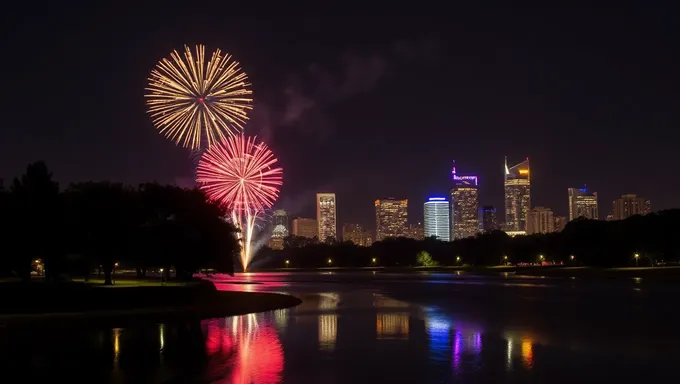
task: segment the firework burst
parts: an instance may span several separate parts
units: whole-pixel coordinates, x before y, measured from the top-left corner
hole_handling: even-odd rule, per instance
[[[224,142],[216,144],[205,151],[198,164],[197,171],[197,182],[210,198],[223,204],[231,213],[231,220],[241,231],[237,234],[242,242],[241,262],[245,272],[251,260],[251,244],[256,222],[266,209],[271,208],[278,196],[279,188],[282,184],[282,168],[276,166],[277,160],[267,146],[263,143],[257,143],[255,137],[246,138],[243,134],[226,138]]]
[[[222,53],[218,48],[207,61],[203,44],[195,47],[195,56],[187,45],[183,55],[176,50],[171,53],[169,58],[163,58],[151,72],[146,94],[148,110],[154,125],[159,132],[179,145],[195,150],[212,145],[242,131],[243,127],[248,118],[246,113],[252,108],[251,104],[252,100],[246,73],[239,68],[239,63],[231,60],[231,55]]]

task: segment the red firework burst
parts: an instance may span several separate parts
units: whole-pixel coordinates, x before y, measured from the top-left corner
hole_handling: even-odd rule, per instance
[[[248,214],[255,215],[271,207],[278,196],[279,188],[282,184],[282,168],[276,167],[277,159],[265,144],[256,142],[256,137],[246,137],[242,135],[236,135],[228,138],[222,143],[212,146],[204,153],[199,162],[197,170],[197,180],[210,198],[225,204],[228,209]]]

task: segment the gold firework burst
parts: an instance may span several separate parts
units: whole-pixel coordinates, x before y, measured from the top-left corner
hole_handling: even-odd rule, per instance
[[[207,62],[205,58],[205,46],[199,44],[195,49],[195,58],[190,47],[186,46],[183,56],[175,50],[171,53],[170,58],[163,58],[151,72],[146,94],[148,110],[154,125],[159,132],[179,145],[196,150],[207,147],[241,131],[247,119],[247,112],[252,109],[252,100],[246,73],[239,68],[239,63],[231,60],[231,55],[222,53],[218,48]]]

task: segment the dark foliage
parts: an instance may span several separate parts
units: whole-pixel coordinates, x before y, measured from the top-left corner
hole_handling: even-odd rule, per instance
[[[391,267],[419,265],[417,259],[419,252],[426,251],[438,265],[451,266],[463,264],[481,266],[490,266],[505,263],[538,263],[542,254],[545,261],[573,265],[583,265],[603,267],[626,266],[636,265],[635,254],[639,255],[637,262],[640,266],[658,263],[677,261],[680,254],[680,238],[675,234],[680,232],[680,210],[673,209],[612,222],[582,219],[571,221],[562,232],[538,235],[510,237],[502,231],[498,231],[448,243],[430,239],[419,241],[405,238],[389,239],[375,243],[370,247],[359,247],[349,243],[325,244],[312,240],[290,236],[284,240],[284,250],[276,251],[266,248],[260,251],[258,268],[280,268],[286,266],[285,261],[289,261],[289,267],[308,268],[331,266],[342,267],[365,267],[376,265]]]
[[[28,166],[25,174],[18,178],[7,188],[0,187],[0,229],[3,241],[0,250],[0,274],[29,280],[36,258],[44,262],[46,279],[54,281],[66,276],[79,275],[88,277],[94,269],[101,269],[107,283],[111,283],[111,276],[117,262],[119,267],[136,268],[138,275],[144,276],[149,268],[175,269],[178,279],[188,278],[199,269],[210,268],[227,273],[233,273],[233,262],[241,249],[234,236],[235,228],[223,220],[225,213],[221,207],[208,201],[202,191],[155,184],[145,184],[135,188],[107,182],[89,182],[70,185],[65,191],[61,191],[44,162],[37,162]]]

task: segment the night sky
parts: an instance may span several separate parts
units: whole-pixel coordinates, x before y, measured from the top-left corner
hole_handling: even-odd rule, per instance
[[[22,172],[28,162],[45,159],[63,188],[72,181],[110,180],[136,184],[145,181],[190,184],[194,165],[187,152],[157,134],[145,112],[144,89],[149,71],[173,50],[200,43],[232,53],[248,74],[253,86],[255,106],[245,130],[264,139],[277,155],[284,169],[284,184],[278,206],[289,209],[291,216],[315,216],[315,192],[337,193],[339,224],[353,222],[375,228],[374,199],[387,196],[408,197],[410,222],[422,221],[422,204],[428,196],[445,194],[450,187],[450,164],[455,158],[459,172],[480,175],[480,204],[503,206],[503,156],[513,163],[530,156],[532,164],[532,201],[535,206],[548,206],[561,215],[567,215],[567,187],[586,185],[600,195],[600,216],[604,219],[616,194],[633,193],[652,199],[653,210],[680,206],[677,147],[680,122],[680,49],[676,9],[456,9],[446,5],[418,10],[389,6],[333,8],[316,14],[308,7],[258,5],[256,10],[227,8],[234,2],[221,2],[222,6],[190,5],[140,10],[122,8],[67,8],[35,9],[39,4],[27,2],[2,15],[2,57],[0,175],[6,181]]]

